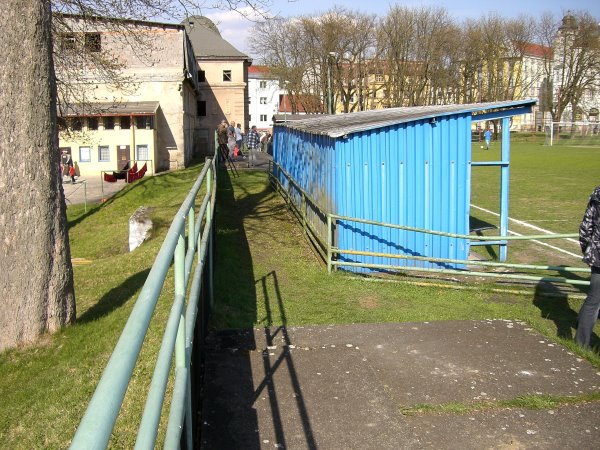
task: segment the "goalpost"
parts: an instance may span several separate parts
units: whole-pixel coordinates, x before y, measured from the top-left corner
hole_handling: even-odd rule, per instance
[[[562,121],[558,122],[551,122],[551,124],[545,126],[545,145],[552,146],[560,145],[573,146],[600,146],[600,123],[596,122],[573,122]]]

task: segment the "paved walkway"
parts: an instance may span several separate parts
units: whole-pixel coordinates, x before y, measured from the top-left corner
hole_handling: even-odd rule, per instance
[[[87,202],[89,204],[98,203],[113,196],[117,192],[128,184],[122,179],[114,183],[103,182],[99,176],[77,178],[74,185],[68,177],[64,177],[63,186],[67,207],[74,204],[83,204]]]
[[[599,392],[600,374],[593,366],[519,322],[502,320],[413,323],[367,324],[223,331],[208,336],[202,438],[204,449],[413,449],[429,448],[480,449],[484,448],[529,449],[599,448],[600,438],[600,401],[535,410],[494,406],[464,413],[426,411],[416,415],[402,414],[407,409],[418,405],[477,404],[513,399],[530,394],[568,396]]]

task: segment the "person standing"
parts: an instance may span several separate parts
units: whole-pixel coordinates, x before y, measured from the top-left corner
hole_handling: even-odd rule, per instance
[[[221,161],[224,164],[228,157],[228,129],[227,120],[223,119],[217,129],[217,137],[219,148],[219,153]]]
[[[255,125],[253,125],[250,132],[248,133],[247,140],[247,144],[249,152],[249,161],[248,165],[254,166],[255,161],[256,157],[256,153],[261,145],[260,141],[260,137],[258,133]]]
[[[242,152],[243,136],[243,134],[241,128],[241,123],[238,123],[236,127],[234,129],[236,144],[241,155],[244,156]]]
[[[486,150],[489,150],[491,138],[492,133],[491,133],[490,129],[486,129],[484,136],[486,144]]]
[[[590,287],[586,298],[578,314],[578,322],[575,339],[578,344],[584,347],[589,347],[592,333],[595,324],[598,318],[598,314],[600,309],[600,185],[594,189],[591,195],[579,230],[579,240],[583,255],[583,261],[590,266],[591,272]]]
[[[74,184],[75,184],[76,180],[75,179],[75,170],[73,165],[71,164],[69,168],[69,175],[71,179],[71,183]]]

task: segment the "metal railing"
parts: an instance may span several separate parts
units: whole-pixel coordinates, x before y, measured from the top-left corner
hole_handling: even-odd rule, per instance
[[[270,180],[276,190],[283,196],[303,227],[305,234],[326,263],[329,274],[339,266],[398,271],[415,271],[496,278],[545,282],[555,282],[576,285],[589,285],[589,281],[564,277],[515,274],[443,268],[412,267],[403,265],[364,263],[366,262],[339,261],[339,255],[356,255],[399,259],[444,264],[459,264],[467,266],[497,267],[521,270],[552,271],[563,273],[589,273],[589,268],[575,267],[559,265],[539,265],[486,261],[476,261],[401,254],[391,254],[340,248],[335,245],[335,232],[338,220],[367,224],[413,232],[469,240],[473,246],[480,242],[489,245],[506,245],[507,241],[578,238],[578,233],[507,236],[479,236],[437,231],[344,216],[327,212],[274,160],[269,170]],[[326,220],[326,236],[322,235],[307,217],[307,209],[310,202],[311,208],[317,209]],[[274,168],[288,180],[287,190],[274,173]],[[296,203],[291,192],[292,187],[299,193],[300,204]]]
[[[172,262],[175,291],[174,299],[165,329],[136,440],[135,449],[153,449],[155,444],[162,406],[164,402],[171,364],[175,352],[175,368],[174,385],[167,426],[164,448],[171,449],[179,448],[183,435],[187,449],[193,448],[192,424],[191,365],[196,321],[200,307],[199,300],[204,295],[211,307],[213,303],[213,256],[213,223],[216,189],[216,173],[215,158],[207,159],[200,174],[176,215],[106,367],[71,444],[71,449],[105,449],[109,441],[155,308]],[[195,212],[196,200],[204,182],[206,188],[197,216]],[[196,254],[197,262],[193,274],[191,272]],[[203,287],[203,276],[206,282]]]

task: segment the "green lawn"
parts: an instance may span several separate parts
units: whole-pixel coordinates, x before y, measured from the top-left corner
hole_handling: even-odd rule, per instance
[[[211,326],[216,328],[276,325],[333,324],[369,322],[504,318],[524,320],[545,335],[566,345],[600,368],[598,353],[579,351],[572,342],[576,315],[582,300],[561,293],[551,297],[535,287],[495,285],[491,283],[446,283],[443,279],[429,285],[408,277],[399,283],[372,281],[339,272],[330,276],[308,246],[302,231],[279,196],[271,190],[264,172],[240,172],[238,176],[220,170],[217,213],[216,254],[216,306]],[[83,208],[69,207],[70,232],[73,256],[91,260],[89,265],[74,267],[79,323],[45,339],[39,345],[0,354],[0,449],[66,448],[80,420],[171,221],[199,172],[197,167],[146,179],[129,187],[115,199],[84,214]],[[575,232],[589,194],[597,181],[598,149],[556,149],[525,143],[512,146],[510,215],[558,232]],[[172,296],[172,285],[167,284],[156,313],[156,320],[148,336],[111,443],[113,448],[131,448],[161,335]],[[141,205],[153,207],[152,216],[157,228],[151,240],[132,253],[127,252],[127,219]],[[473,203],[495,210],[497,175],[489,176],[482,172],[473,174]],[[499,159],[497,143],[489,153],[474,148],[474,159]],[[521,252],[510,250],[511,258]]]
[[[590,194],[595,186],[600,185],[600,148],[552,147],[543,146],[539,143],[527,143],[516,142],[511,145],[510,161],[509,216],[556,233],[577,233]],[[496,167],[473,167],[471,203],[499,213],[500,185],[500,169]],[[515,242],[509,245],[509,262],[566,264],[572,266],[582,266],[580,258],[549,251],[538,245]],[[501,159],[499,142],[493,142],[490,151],[482,150],[479,145],[473,144],[473,161],[497,161]],[[471,208],[472,227],[489,225],[499,226],[499,218],[476,209]],[[579,256],[579,245],[561,240],[546,241]],[[508,228],[526,235],[543,234],[538,231],[510,223]],[[493,250],[489,256],[495,256],[497,251]],[[488,233],[497,234],[497,230]]]
[[[132,308],[135,297],[143,284],[173,217],[199,173],[199,166],[178,173],[146,178],[124,189],[112,200],[85,213],[83,206],[70,206],[68,210],[72,256],[89,260],[91,264],[74,267],[78,320],[76,324],[42,340],[40,345],[7,352],[0,356],[0,398],[3,404],[0,414],[0,449],[55,449],[67,447],[83,414],[108,359]],[[172,284],[167,282],[155,315],[156,321],[148,334],[134,378],[126,396],[124,409],[129,417],[118,420],[112,443],[113,448],[131,448],[144,399],[143,395],[153,371],[153,354],[157,351],[173,292]],[[155,226],[151,239],[133,253],[128,252],[128,218],[142,204],[153,208],[152,216]]]

